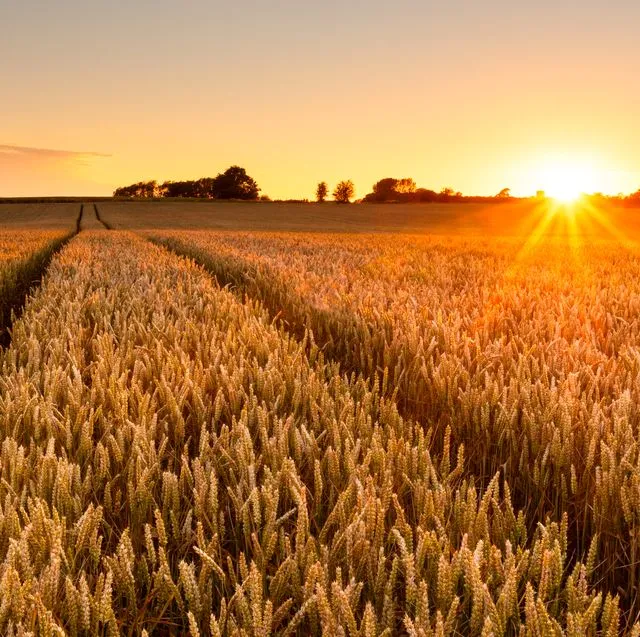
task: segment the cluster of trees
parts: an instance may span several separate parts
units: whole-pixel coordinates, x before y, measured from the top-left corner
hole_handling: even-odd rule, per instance
[[[385,178],[380,180],[373,185],[373,191],[365,196],[361,201],[367,203],[397,202],[407,203],[448,202],[482,202],[498,200],[511,200],[511,192],[509,188],[504,188],[494,197],[468,197],[451,188],[444,188],[439,192],[423,188],[418,188],[413,178]],[[339,182],[333,192],[333,199],[339,203],[349,203],[355,194],[355,187],[351,180]],[[324,203],[329,195],[329,188],[326,182],[322,181],[316,187],[316,202]]]
[[[424,188],[418,188],[413,178],[384,178],[375,183],[371,192],[364,197],[363,202],[372,203],[392,202],[413,203],[424,203],[483,202],[497,200],[511,200],[511,193],[509,188],[504,188],[494,197],[471,197],[465,196],[460,192],[448,187],[444,188],[438,192]]]
[[[260,190],[255,180],[248,175],[245,169],[238,166],[232,166],[223,173],[218,174],[215,178],[207,177],[196,180],[182,181],[169,181],[159,184],[155,181],[140,182],[114,190],[114,197],[141,198],[189,198],[254,200],[258,198]]]
[[[338,203],[349,203],[354,196],[355,192],[355,186],[351,180],[344,180],[337,184],[333,192],[333,198]],[[318,184],[316,191],[316,201],[322,203],[326,200],[329,190],[326,182],[323,181]]]
[[[625,207],[630,207],[635,208],[640,207],[640,190],[627,195],[620,193],[616,195],[609,195],[598,192],[590,195],[586,195],[586,198],[596,204],[608,202],[616,204],[620,204]]]
[[[374,184],[371,192],[363,198],[362,202],[380,202],[453,203],[457,202],[468,203],[482,203],[506,201],[514,200],[510,188],[504,188],[493,197],[479,196],[467,196],[450,188],[444,188],[439,192],[423,188],[417,188],[414,180],[410,178],[384,178]],[[604,200],[625,205],[631,207],[640,207],[640,189],[634,193],[627,195],[621,194],[614,196],[597,193],[585,197],[596,200]],[[544,192],[539,190],[538,197],[544,197]]]

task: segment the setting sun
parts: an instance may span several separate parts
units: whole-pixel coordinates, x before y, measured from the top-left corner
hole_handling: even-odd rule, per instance
[[[561,159],[546,162],[540,174],[540,184],[547,195],[552,198],[565,203],[576,201],[582,194],[593,192],[596,179],[596,171],[592,166],[584,161]]]

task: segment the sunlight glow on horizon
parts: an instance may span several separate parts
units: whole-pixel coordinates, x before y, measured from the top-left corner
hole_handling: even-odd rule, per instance
[[[56,151],[39,151],[23,156],[13,152],[0,153],[0,196],[61,195],[111,195],[114,188],[155,178],[159,183],[168,180],[195,179],[205,176],[214,176],[234,163],[244,166],[249,174],[256,178],[264,193],[275,199],[297,199],[308,198],[312,200],[316,182],[295,171],[296,167],[289,164],[278,165],[274,163],[254,169],[255,161],[235,161],[205,163],[197,156],[185,156],[181,165],[170,168],[157,152],[148,162],[136,161],[132,157],[89,155],[67,151],[69,156],[56,157]],[[341,171],[332,178],[325,176],[330,170],[317,169],[318,181],[323,179],[329,182],[330,190],[341,175],[354,180],[356,187],[356,197],[360,198],[371,191],[375,182],[386,177],[413,177],[418,187],[440,191],[446,184],[468,196],[494,196],[498,190],[494,184],[504,183],[515,197],[532,197],[539,191],[544,191],[548,197],[562,203],[574,202],[583,195],[602,193],[606,195],[629,194],[638,190],[633,181],[623,183],[616,171],[601,161],[597,162],[585,155],[565,153],[534,155],[518,164],[511,174],[511,179],[500,180],[501,169],[497,166],[495,174],[485,171],[487,185],[479,184],[474,188],[460,187],[454,177],[431,181],[421,178],[418,167],[394,171],[384,169],[385,157],[369,156],[361,170]],[[287,190],[272,186],[283,177],[287,177]],[[30,188],[30,180],[41,185],[39,190]],[[366,169],[367,177],[361,176]],[[9,190],[10,182],[15,188]],[[478,171],[484,167],[479,163]],[[136,149],[135,156],[142,150]],[[175,158],[169,162],[175,165]]]
[[[539,168],[531,177],[540,184],[539,189],[544,191],[547,196],[562,203],[573,203],[583,195],[593,194],[597,192],[606,192],[606,171],[600,172],[595,161],[582,157],[575,157],[565,154],[543,159]],[[615,194],[607,192],[606,194]]]

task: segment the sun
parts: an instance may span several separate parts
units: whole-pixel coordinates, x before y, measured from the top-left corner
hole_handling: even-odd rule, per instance
[[[547,189],[547,194],[554,199],[563,203],[571,203],[577,200],[581,195],[583,191],[577,183],[576,181],[568,180],[559,181],[559,179],[552,187]]]
[[[549,197],[564,203],[570,203],[576,201],[585,193],[593,192],[595,174],[593,168],[588,163],[579,160],[559,159],[553,159],[545,163],[539,178],[541,186]]]

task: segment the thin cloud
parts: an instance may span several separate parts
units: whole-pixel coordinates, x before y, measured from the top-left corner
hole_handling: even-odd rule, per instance
[[[7,158],[9,157],[17,159],[59,159],[86,160],[92,158],[108,158],[112,155],[93,151],[76,151],[28,147],[12,145],[0,144],[0,156]]]

